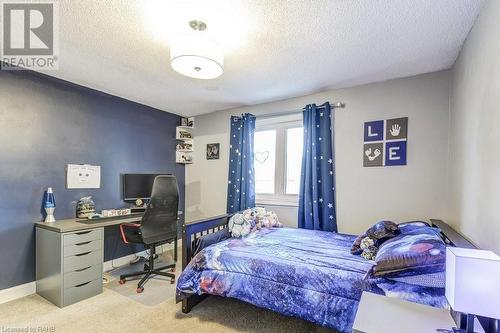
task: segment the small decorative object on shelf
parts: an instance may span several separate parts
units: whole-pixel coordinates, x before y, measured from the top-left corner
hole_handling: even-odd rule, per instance
[[[76,214],[77,218],[87,218],[95,214],[95,204],[91,196],[86,196],[88,197],[83,197],[77,202],[76,209]]]
[[[190,117],[186,118],[187,117],[181,117],[180,127],[194,127],[194,117]]]
[[[177,153],[176,151],[176,163],[186,164],[190,164],[193,163],[193,159],[192,156],[187,153],[178,151]]]
[[[179,131],[179,135],[180,139],[192,139],[192,134],[190,132],[184,131],[180,130],[182,131]]]
[[[50,223],[54,222],[56,221],[54,215],[55,207],[56,209],[55,199],[52,187],[50,187],[45,191],[43,201],[43,206],[46,212],[46,215],[45,222]]]
[[[184,142],[182,143],[177,144],[176,149],[178,151],[188,152],[192,152],[193,151],[193,147],[192,143]]]
[[[194,152],[193,143],[194,116],[189,118],[181,118],[181,126],[176,126],[176,140],[178,140],[176,147],[176,163],[187,164],[193,163],[193,158],[191,154]]]

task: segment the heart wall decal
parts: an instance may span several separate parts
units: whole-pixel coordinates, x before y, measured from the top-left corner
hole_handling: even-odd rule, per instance
[[[254,155],[254,159],[258,162],[262,164],[264,164],[267,160],[269,157],[269,151],[266,151],[262,152],[255,152]]]

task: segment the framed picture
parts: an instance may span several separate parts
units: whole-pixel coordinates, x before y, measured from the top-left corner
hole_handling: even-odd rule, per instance
[[[220,147],[220,143],[210,143],[212,144],[207,144],[207,160],[210,160],[219,159]]]
[[[188,118],[187,119],[187,124],[186,126],[190,127],[194,127],[194,117],[190,117]]]
[[[399,166],[407,165],[407,148],[408,126],[408,117],[398,118],[365,122],[364,127],[363,162],[364,167]]]
[[[188,126],[188,119],[189,118],[181,117],[181,124],[179,125],[184,126]]]

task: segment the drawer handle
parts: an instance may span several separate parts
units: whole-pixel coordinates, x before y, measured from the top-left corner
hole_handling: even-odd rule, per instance
[[[86,241],[88,242],[83,242],[75,244],[75,245],[80,246],[85,245],[91,243],[91,241]]]
[[[84,231],[82,232],[78,232],[74,234],[78,235],[82,235],[87,234],[93,231]]]
[[[75,286],[73,287],[81,287],[86,285],[90,283],[92,281],[89,281]]]
[[[75,270],[74,272],[81,272],[86,270],[92,267],[93,266],[90,266],[80,269]]]
[[[84,253],[78,254],[74,255],[76,256],[82,256],[87,255],[91,253],[91,251],[89,251]]]

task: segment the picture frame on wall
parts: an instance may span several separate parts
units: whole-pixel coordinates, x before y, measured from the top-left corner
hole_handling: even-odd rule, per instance
[[[215,160],[220,158],[220,143],[209,143],[211,144],[207,144],[207,160]]]
[[[408,117],[402,117],[393,119],[369,121],[364,123],[363,164],[364,167],[380,167],[403,166],[407,165],[407,151],[408,129]]]
[[[188,117],[187,120],[187,124],[186,126],[190,127],[194,127],[194,117]]]
[[[180,126],[188,126],[188,118],[182,117],[181,116],[181,121]]]

